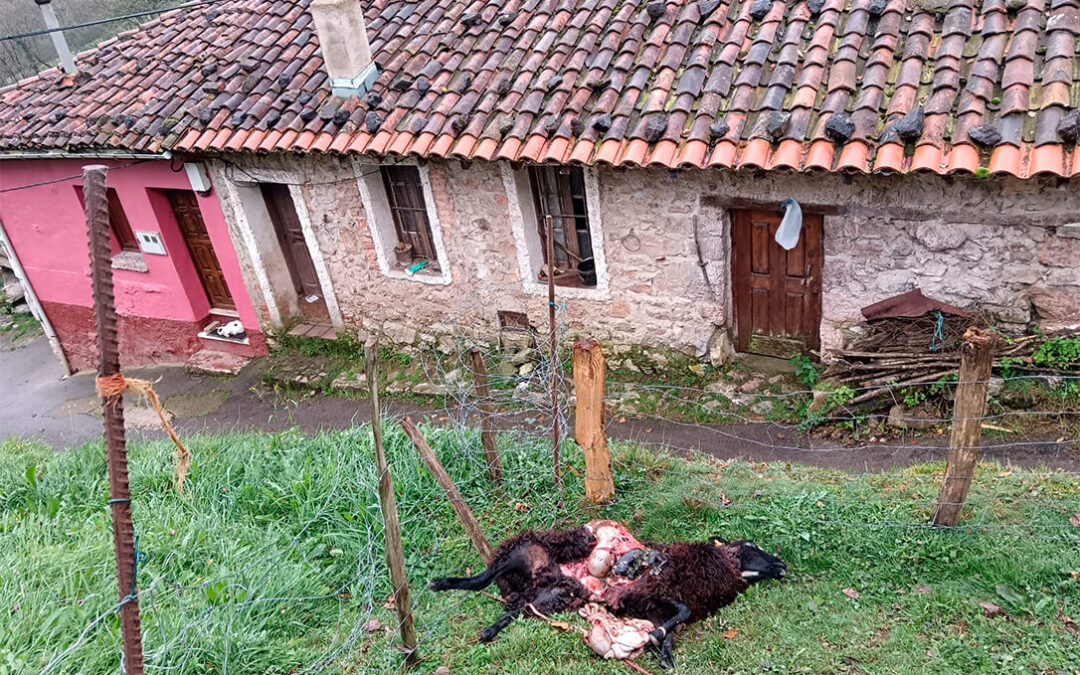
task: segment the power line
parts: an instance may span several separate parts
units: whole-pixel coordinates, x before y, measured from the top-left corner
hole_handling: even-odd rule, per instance
[[[60,32],[99,25],[128,19],[159,14],[179,9],[185,9],[220,2],[224,0],[196,0],[196,1],[164,8],[139,12],[134,13],[55,28],[50,28],[10,35],[0,37],[0,41],[14,40],[48,34],[55,32]]]
[[[10,192],[38,187],[82,178],[82,173],[71,175],[30,184],[16,186],[0,189],[0,194]],[[110,171],[128,168],[150,160],[140,159],[121,165],[110,167]],[[1,160],[3,155],[0,155]]]

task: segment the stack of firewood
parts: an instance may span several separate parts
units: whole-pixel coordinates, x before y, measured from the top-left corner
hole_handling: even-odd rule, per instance
[[[860,391],[850,403],[855,404],[870,401],[896,388],[930,384],[958,373],[964,331],[969,327],[987,325],[980,317],[942,314],[940,321],[937,314],[929,313],[919,317],[878,319],[865,324],[863,333],[848,343],[845,348],[831,353],[835,359],[822,375],[822,379],[836,385],[843,385]],[[1009,366],[1020,370],[1043,371],[1032,363],[1030,357],[1039,341],[1037,335],[1014,338],[1002,338],[995,351],[995,366],[1002,365],[1002,359],[1009,358]]]

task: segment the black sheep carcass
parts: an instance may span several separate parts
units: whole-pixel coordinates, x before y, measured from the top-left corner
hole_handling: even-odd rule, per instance
[[[664,666],[672,665],[672,639],[677,626],[703,619],[734,600],[754,582],[784,577],[787,566],[778,558],[761,550],[755,543],[743,540],[730,542],[714,537],[703,543],[642,544],[624,526],[613,521],[594,521],[571,531],[523,532],[501,543],[489,568],[475,577],[434,579],[429,586],[434,590],[480,590],[495,582],[505,598],[504,612],[495,623],[481,631],[481,641],[490,641],[516,617],[526,612],[546,615],[579,608],[588,603],[598,603],[618,616],[646,620],[656,627],[649,636]]]

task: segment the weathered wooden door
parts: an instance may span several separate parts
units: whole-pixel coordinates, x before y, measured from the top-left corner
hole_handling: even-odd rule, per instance
[[[222,269],[212,245],[194,193],[187,190],[167,190],[166,194],[176,219],[211,305],[214,309],[235,310],[236,306],[226,283]]]
[[[802,231],[797,246],[788,252],[773,240],[782,219],[782,212],[768,209],[734,211],[733,216],[732,252],[733,288],[736,334],[736,347],[739,351],[765,354],[787,358],[818,347],[821,310],[823,220],[820,214],[804,214]]]
[[[296,209],[287,186],[278,184],[261,184],[260,187],[296,291],[303,298],[321,298],[322,292],[320,283],[306,243]]]

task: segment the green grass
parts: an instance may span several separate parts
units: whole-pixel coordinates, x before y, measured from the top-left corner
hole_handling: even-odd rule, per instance
[[[495,490],[487,482],[478,441],[469,431],[425,430],[493,542],[526,527],[563,527],[600,517],[620,518],[644,539],[750,538],[783,556],[792,570],[786,580],[759,585],[718,616],[689,628],[676,640],[677,673],[1076,673],[1080,654],[1060,615],[1080,619],[1080,528],[1069,527],[1069,516],[1080,509],[1080,486],[1073,476],[1016,474],[983,464],[975,482],[963,530],[939,531],[924,528],[941,465],[924,465],[879,476],[849,476],[801,467],[681,459],[632,446],[615,447],[616,504],[590,507],[582,501],[580,454],[568,444],[566,486],[561,497],[552,486],[548,446],[541,438],[501,437],[507,480]],[[132,444],[130,455],[135,522],[147,560],[139,569],[142,618],[148,663],[175,673],[391,672],[402,662],[388,630],[364,631],[369,618],[391,625],[374,470],[367,428],[307,437],[296,432],[189,438],[194,459],[185,496],[170,490],[171,450],[163,443]],[[53,672],[93,675],[118,672],[119,620],[110,610],[117,599],[102,447],[96,443],[57,456],[35,444],[8,439],[0,448],[0,674],[36,673],[70,648]],[[494,644],[478,645],[475,635],[499,614],[496,602],[475,594],[432,593],[423,586],[431,577],[479,570],[481,565],[443,496],[399,431],[388,428],[388,449],[400,510],[424,673],[444,664],[454,673],[627,673],[624,666],[592,658],[580,640],[537,621],[516,621]],[[985,618],[979,601],[1000,605],[1008,616]],[[641,663],[657,673],[656,661],[647,655]]]

